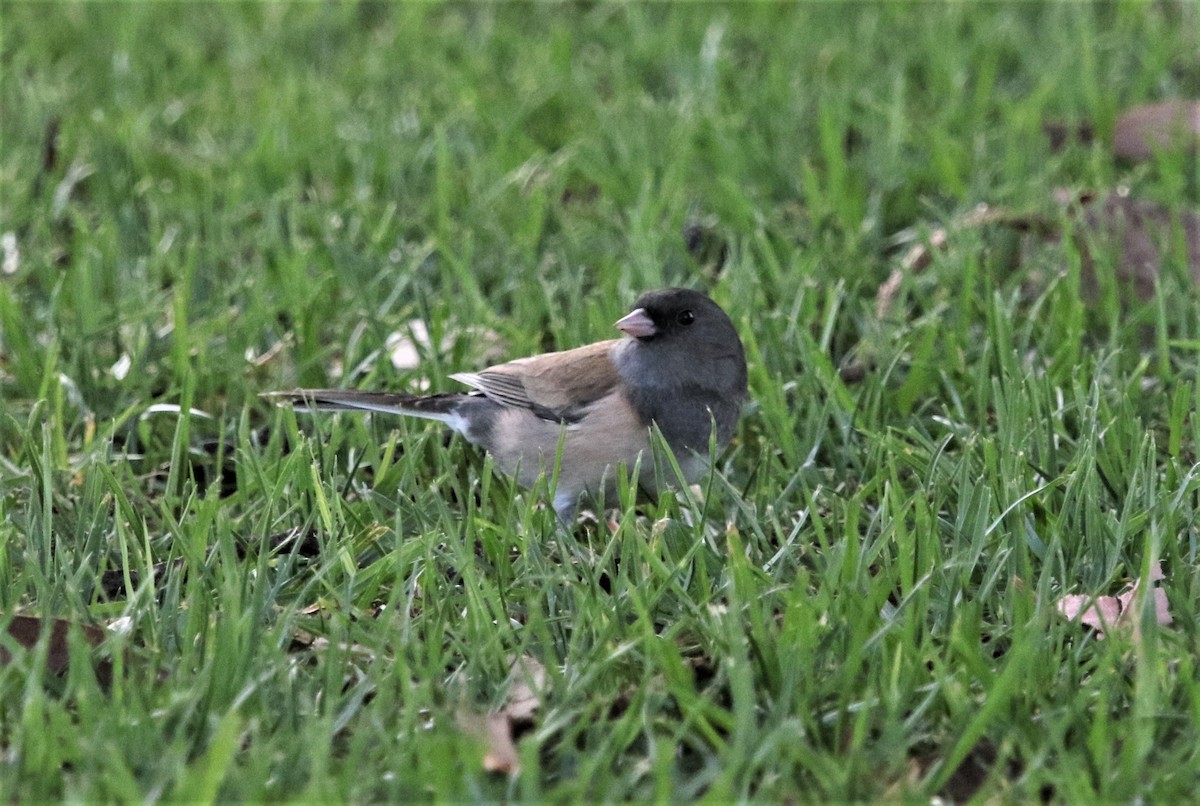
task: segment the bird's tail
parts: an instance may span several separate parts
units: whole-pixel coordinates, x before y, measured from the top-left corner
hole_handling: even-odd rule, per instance
[[[297,411],[345,411],[376,412],[412,416],[441,421],[458,430],[461,418],[456,412],[457,407],[469,396],[463,393],[447,393],[431,395],[418,395],[363,391],[323,389],[297,389],[290,391],[262,393],[261,397],[283,404],[291,404]]]

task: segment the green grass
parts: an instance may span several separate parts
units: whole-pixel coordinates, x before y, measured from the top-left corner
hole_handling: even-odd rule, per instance
[[[1022,251],[1002,228],[960,231],[879,321],[873,295],[899,259],[896,233],[944,225],[980,202],[1046,213],[1051,189],[1115,187],[1180,208],[1200,202],[1196,160],[1168,156],[1134,169],[1113,164],[1102,141],[1122,108],[1151,99],[1200,96],[1200,20],[1192,3],[784,5],[56,4],[1,3],[0,230],[14,234],[20,262],[0,279],[0,610],[127,627],[100,650],[116,664],[111,690],[98,686],[79,639],[66,676],[47,676],[37,652],[0,667],[0,791],[9,802],[183,800],[927,800],[938,792],[1013,800],[1181,802],[1200,789],[1200,417],[1200,305],[1175,252],[1154,301],[1080,300],[1078,251],[1069,243]],[[275,411],[257,393],[301,385],[452,389],[447,373],[507,357],[606,338],[638,292],[667,283],[704,287],[729,311],[748,345],[753,403],[704,489],[641,508],[613,501],[617,526],[559,530],[540,493],[516,490],[474,449],[420,422]],[[1175,624],[1102,640],[1055,615],[1062,593],[1111,594],[1161,560]],[[503,705],[514,657],[543,663],[549,678],[534,725],[519,737],[520,775],[485,773],[482,745],[457,727],[458,715]],[[381,347],[419,318],[439,342],[416,372],[393,369]],[[1102,140],[1051,154],[1042,121],[1091,119]],[[855,359],[870,367],[862,383],[844,383],[838,369]],[[700,251],[688,251],[684,229],[701,220]]]

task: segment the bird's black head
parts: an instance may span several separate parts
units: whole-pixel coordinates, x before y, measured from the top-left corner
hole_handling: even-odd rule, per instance
[[[700,292],[682,288],[668,288],[648,292],[638,299],[632,312],[617,323],[618,328],[643,343],[665,342],[680,338],[696,343],[710,342],[731,347],[735,345],[740,349],[740,341],[727,315],[716,303]]]
[[[742,343],[730,319],[718,305],[702,293],[686,289],[671,288],[648,292],[638,299],[632,312],[616,323],[629,336],[615,353],[615,362],[627,388],[627,394],[643,421],[657,423],[671,447],[686,446],[699,451],[705,447],[715,421],[719,445],[725,445],[732,436],[747,389],[747,370]]]

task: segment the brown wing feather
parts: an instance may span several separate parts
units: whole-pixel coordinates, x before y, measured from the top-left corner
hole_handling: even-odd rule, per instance
[[[529,408],[539,412],[563,413],[595,401],[609,393],[620,379],[611,357],[611,349],[620,340],[609,340],[570,350],[533,356],[490,367],[476,373],[462,373],[451,377],[471,386],[502,405]]]

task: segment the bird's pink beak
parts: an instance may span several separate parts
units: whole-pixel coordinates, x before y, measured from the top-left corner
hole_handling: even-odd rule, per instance
[[[653,321],[643,308],[638,308],[616,322],[615,327],[632,337],[641,338],[653,336],[657,331]]]

